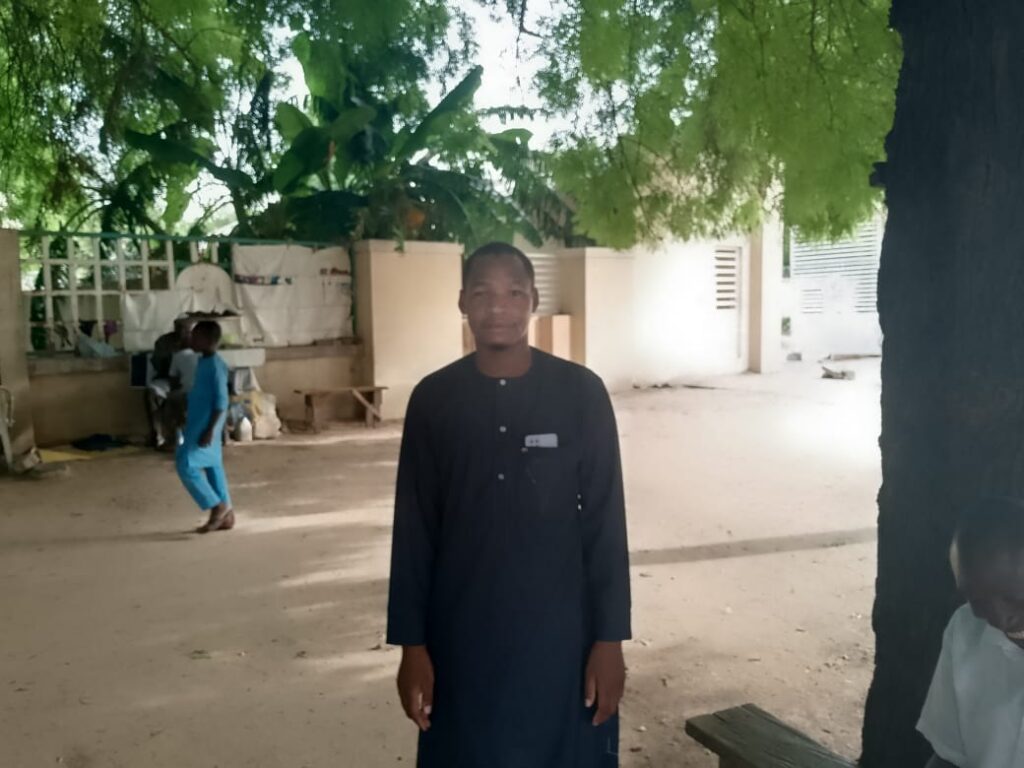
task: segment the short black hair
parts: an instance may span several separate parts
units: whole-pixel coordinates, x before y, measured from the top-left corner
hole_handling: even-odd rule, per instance
[[[954,539],[960,571],[972,570],[997,555],[1024,553],[1024,501],[1012,497],[994,496],[980,499],[967,507],[961,516]]]
[[[523,251],[511,244],[504,242],[496,241],[485,244],[476,249],[464,260],[462,278],[464,287],[467,283],[474,267],[477,263],[485,259],[505,256],[514,258],[520,262],[526,272],[532,285],[535,281],[535,270],[532,262]]]
[[[208,337],[213,343],[219,343],[222,336],[222,329],[218,322],[211,320],[204,320],[197,323],[192,330],[192,334],[199,334]]]

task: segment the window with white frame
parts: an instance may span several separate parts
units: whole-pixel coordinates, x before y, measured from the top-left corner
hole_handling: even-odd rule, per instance
[[[29,349],[35,352],[57,352],[75,349],[80,334],[107,343],[116,349],[122,349],[121,303],[123,295],[169,290],[174,286],[178,264],[217,259],[217,243],[161,238],[156,239],[100,235],[45,235],[23,237],[20,248],[22,287],[28,319]]]

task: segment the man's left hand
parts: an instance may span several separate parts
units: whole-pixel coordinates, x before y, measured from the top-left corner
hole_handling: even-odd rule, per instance
[[[626,672],[621,642],[597,642],[592,648],[585,672],[585,704],[587,708],[597,707],[593,721],[594,726],[601,725],[613,717],[617,711],[624,692]]]
[[[210,429],[206,429],[201,435],[198,442],[199,446],[204,448],[210,446],[213,440],[213,436],[214,430]]]

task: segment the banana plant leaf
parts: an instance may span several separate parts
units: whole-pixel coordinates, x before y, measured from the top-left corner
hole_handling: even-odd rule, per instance
[[[434,109],[429,112],[415,128],[402,130],[396,138],[393,149],[393,158],[396,163],[406,162],[426,146],[430,140],[451,126],[455,116],[470,105],[482,81],[483,68],[476,65],[461,82],[450,91]]]
[[[162,137],[157,134],[145,134],[128,129],[125,133],[125,141],[129,146],[147,153],[155,162],[170,166],[179,165],[196,165],[205,169],[213,176],[229,187],[244,189],[254,189],[257,183],[244,172],[220,166],[187,144]]]
[[[312,127],[312,122],[306,114],[292,104],[282,102],[277,105],[274,122],[282,138],[289,143],[293,142],[304,129]]]

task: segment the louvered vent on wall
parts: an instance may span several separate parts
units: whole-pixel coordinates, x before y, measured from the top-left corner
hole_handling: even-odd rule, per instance
[[[805,288],[800,291],[800,311],[804,314],[821,314],[824,310],[824,291],[820,288]]]
[[[537,311],[538,315],[550,315],[559,314],[561,310],[561,293],[559,259],[551,254],[534,253],[527,254],[534,265],[535,275],[535,283],[540,296],[540,301]]]
[[[840,277],[850,282],[854,299],[854,310],[859,313],[875,313],[877,303],[877,278],[883,228],[883,221],[879,216],[871,221],[860,226],[850,238],[831,243],[825,243],[802,240],[797,232],[792,235],[790,252],[791,274],[793,278],[819,278]],[[823,312],[824,296],[809,296],[809,289],[801,292],[801,310],[810,313]]]
[[[738,249],[716,249],[715,256],[716,308],[720,310],[735,310],[739,308],[740,274],[740,253]]]

